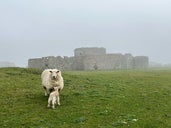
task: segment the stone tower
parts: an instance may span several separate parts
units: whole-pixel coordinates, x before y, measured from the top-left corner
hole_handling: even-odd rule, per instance
[[[106,53],[106,49],[101,47],[102,48],[92,47],[90,48],[78,48],[74,50],[74,55],[75,57],[80,56],[84,56],[97,55],[105,55]]]

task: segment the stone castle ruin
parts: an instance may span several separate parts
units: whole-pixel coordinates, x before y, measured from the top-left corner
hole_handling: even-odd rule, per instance
[[[90,48],[78,48],[74,50],[74,56],[70,57],[66,57],[56,56],[58,57],[51,56],[39,58],[29,59],[28,62],[28,68],[35,68],[42,69],[53,68],[57,68],[61,70],[107,70],[126,69],[144,69],[148,68],[149,62],[148,57],[146,56],[138,56],[134,57],[130,54],[126,54],[116,53],[107,54],[105,48],[100,48],[92,47]]]

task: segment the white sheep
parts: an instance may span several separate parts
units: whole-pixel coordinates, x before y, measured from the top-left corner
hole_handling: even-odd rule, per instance
[[[54,87],[51,91],[51,92],[48,99],[48,103],[47,107],[50,107],[52,101],[52,107],[54,110],[55,107],[56,101],[59,106],[60,104],[59,92],[57,91],[59,91],[59,87]]]
[[[59,89],[59,91],[63,89],[64,85],[63,78],[61,74],[61,71],[57,69],[46,69],[42,72],[41,76],[42,82],[42,87],[44,88],[45,92],[45,96],[49,95],[50,93],[50,89],[54,87],[58,87]]]

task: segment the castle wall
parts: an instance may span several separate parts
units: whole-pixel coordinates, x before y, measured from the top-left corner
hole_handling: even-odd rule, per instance
[[[144,69],[148,68],[149,63],[148,58],[149,57],[143,56],[136,56],[135,58],[134,56],[133,63],[133,68],[136,69]]]
[[[72,64],[71,63],[71,68],[69,69],[74,70],[84,70],[85,66],[84,68],[84,60],[83,62],[84,58],[85,57],[81,57],[77,56],[78,57],[74,57],[74,60]]]
[[[73,64],[75,61],[75,57],[67,57],[65,56],[63,61],[64,65],[63,66],[60,70],[74,70]],[[58,61],[59,61],[59,60],[58,59]]]
[[[104,55],[99,55],[89,56],[85,56],[84,61],[84,70],[108,70],[119,69],[123,68],[123,64],[124,56],[121,54],[108,54]]]
[[[40,58],[35,58],[33,59],[29,59],[28,62],[28,68],[32,68],[41,69],[42,59]]]
[[[45,69],[50,68],[56,68],[62,70],[106,70],[125,69],[143,69],[148,68],[149,63],[148,61],[148,57],[144,56],[140,56],[134,57],[130,54],[128,53],[124,55],[122,54],[106,54],[106,49],[104,48],[79,48],[74,51],[75,56],[71,57],[64,57],[56,56],[58,57],[51,56],[39,58],[31,59],[28,60],[28,67],[31,68]]]
[[[133,69],[133,59],[134,57],[130,54],[128,53],[124,55],[123,64],[123,69]]]
[[[46,69],[51,68],[56,68],[62,70],[77,70],[77,68],[81,70],[83,69],[83,66],[80,64],[84,61],[81,60],[81,58],[69,57],[65,57],[63,58],[59,56],[56,57],[50,56],[46,57],[32,59],[29,59],[28,62],[28,68]]]

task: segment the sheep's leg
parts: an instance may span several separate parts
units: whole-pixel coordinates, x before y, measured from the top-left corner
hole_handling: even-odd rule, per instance
[[[47,88],[44,86],[43,87],[45,91],[45,96],[48,96]]]
[[[46,90],[45,91],[45,96],[48,96],[48,94]]]

